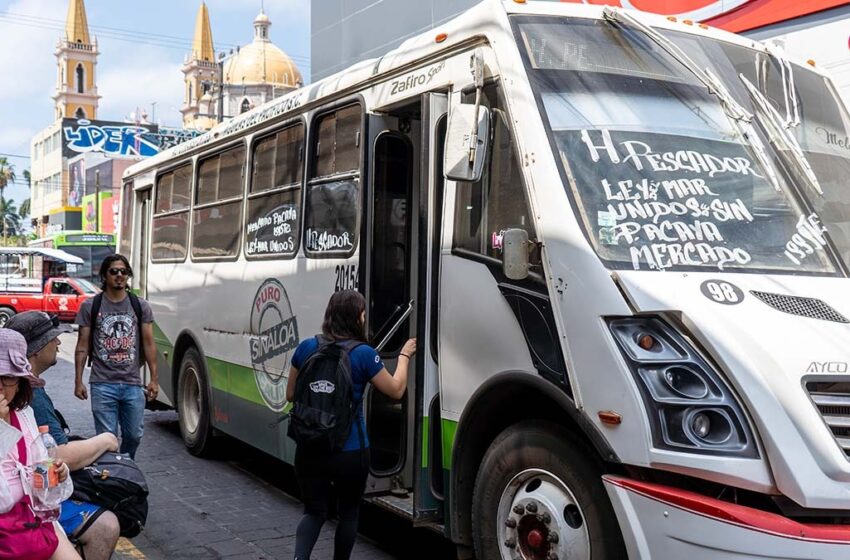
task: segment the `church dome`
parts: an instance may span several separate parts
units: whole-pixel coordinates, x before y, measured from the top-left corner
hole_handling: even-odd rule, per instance
[[[261,12],[254,21],[255,34],[253,42],[239,49],[239,51],[225,61],[224,70],[224,83],[230,85],[271,84],[279,86],[293,87],[299,87],[303,82],[300,72],[290,57],[270,41],[268,32],[271,22],[267,15]]]

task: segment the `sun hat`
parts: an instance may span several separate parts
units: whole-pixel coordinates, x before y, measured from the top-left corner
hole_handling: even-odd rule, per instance
[[[26,377],[33,378],[30,365],[26,355],[26,349],[27,347],[25,338],[19,332],[6,328],[0,328],[0,376]]]
[[[26,356],[31,356],[39,351],[49,343],[63,333],[71,332],[71,326],[59,322],[58,318],[41,311],[28,311],[15,315],[6,322],[6,328],[16,331],[23,335],[27,343]]]

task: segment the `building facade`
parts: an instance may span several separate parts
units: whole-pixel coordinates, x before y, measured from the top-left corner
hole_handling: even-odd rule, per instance
[[[207,6],[202,3],[197,16],[192,51],[187,57],[183,67],[185,90],[184,104],[181,110],[185,129],[208,130],[221,120],[243,113],[276,97],[281,96],[304,84],[300,72],[290,57],[272,42],[270,36],[271,20],[262,10],[253,23],[254,33],[252,42],[229,54],[222,53],[216,58]]]
[[[54,100],[54,121],[34,136],[30,142],[31,202],[32,224],[38,237],[71,230],[79,230],[91,223],[107,234],[113,231],[123,171],[133,163],[197,135],[197,131],[164,128],[144,121],[132,123],[98,120],[98,96],[96,78],[97,58],[99,54],[96,38],[91,37],[87,22],[84,0],[69,0],[65,29],[56,46],[57,78]],[[207,50],[211,53],[211,36]]]
[[[380,56],[409,38],[434,28],[474,5],[481,0],[423,0],[416,2],[405,0],[321,0],[322,10],[313,9],[311,16],[311,79],[316,81],[342,70],[359,61]],[[816,28],[839,17],[846,20],[846,0],[564,0],[573,3],[602,4],[636,8],[657,13],[691,19],[738,33],[753,34],[762,40],[788,32]],[[812,42],[806,43],[798,37],[790,42],[789,55],[805,58]],[[832,53],[849,60],[846,27],[842,45]],[[765,32],[756,35],[756,29]]]

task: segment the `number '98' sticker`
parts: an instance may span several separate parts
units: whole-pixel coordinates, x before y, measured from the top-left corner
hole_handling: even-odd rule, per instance
[[[727,305],[735,305],[740,303],[744,300],[744,295],[743,291],[733,284],[720,280],[707,280],[701,284],[701,291],[705,297],[716,303]]]

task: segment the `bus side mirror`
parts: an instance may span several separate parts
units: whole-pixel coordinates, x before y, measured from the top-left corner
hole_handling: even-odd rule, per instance
[[[478,182],[481,178],[489,147],[490,129],[490,112],[488,108],[469,104],[461,104],[453,106],[449,116],[444,157],[445,178],[453,181],[470,182]]]
[[[511,280],[522,280],[528,277],[529,273],[529,238],[526,230],[517,228],[512,228],[505,231],[502,238],[502,257],[503,271],[506,277]]]

